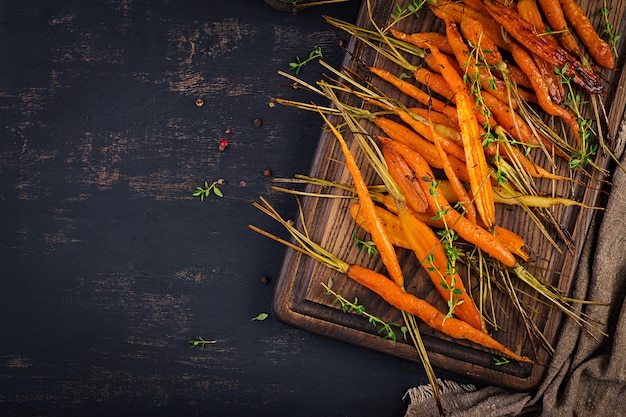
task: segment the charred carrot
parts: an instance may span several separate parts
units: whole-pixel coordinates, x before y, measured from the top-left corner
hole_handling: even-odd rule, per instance
[[[446,318],[444,314],[425,301],[409,293],[403,291],[383,276],[369,269],[356,265],[351,265],[346,272],[347,276],[356,282],[373,291],[394,307],[413,314],[422,320],[430,327],[456,339],[466,339],[487,348],[496,350],[520,362],[533,363],[528,357],[517,354],[497,341],[487,334],[475,328],[463,321],[453,318]]]
[[[347,145],[342,135],[320,110],[320,114],[338,141],[345,159],[346,166],[348,169],[353,180],[356,192],[360,201],[363,206],[363,212],[366,217],[368,225],[370,229],[371,237],[377,248],[383,262],[391,278],[399,288],[403,288],[404,282],[403,273],[393,246],[374,210],[374,204],[372,200],[366,183],[354,156]]]
[[[577,59],[573,57],[565,50],[557,45],[553,44],[550,40],[536,33],[532,24],[522,19],[517,12],[499,3],[489,0],[484,0],[483,3],[490,16],[505,28],[510,35],[527,48],[531,50],[553,65],[559,68],[564,69],[565,75],[573,77],[573,81],[582,87],[591,94],[601,94],[605,92],[605,88],[598,76],[583,66]]]
[[[609,69],[614,69],[615,65],[614,56],[608,43],[599,36],[588,17],[579,5],[574,0],[560,0],[560,4],[566,19],[574,29],[593,58],[599,65]]]
[[[442,75],[451,87],[457,92],[456,97],[457,110],[465,154],[465,160],[470,181],[469,182],[477,212],[482,221],[489,227],[495,225],[495,211],[491,189],[490,174],[480,137],[478,122],[474,114],[474,103],[461,77],[449,64],[448,58],[439,52],[435,47],[431,47],[430,51],[440,65]]]
[[[539,71],[547,86],[551,98],[558,104],[562,103],[565,99],[565,93],[564,88],[559,78],[554,71],[554,67],[542,58],[533,54],[533,59]],[[520,16],[533,25],[538,32],[542,32],[545,27],[541,13],[535,0],[520,0],[517,4],[517,9]],[[554,43],[559,42],[554,35],[545,35],[550,37]],[[529,78],[534,74],[528,74]],[[540,92],[535,91],[537,95]]]
[[[550,29],[558,34],[558,38],[561,44],[568,52],[577,57],[581,57],[583,55],[578,43],[570,31],[562,8],[559,0],[538,0],[540,6],[550,26]],[[542,30],[542,28],[537,28],[538,30]]]
[[[546,113],[561,118],[571,129],[577,140],[580,146],[582,143],[579,132],[579,126],[575,115],[559,105],[552,102],[548,87],[545,82],[545,79],[542,77],[530,55],[522,48],[515,43],[511,43],[511,51],[513,58],[530,76],[533,87],[536,92],[539,104]]]

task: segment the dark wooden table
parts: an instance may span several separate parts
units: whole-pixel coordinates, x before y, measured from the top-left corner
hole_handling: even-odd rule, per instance
[[[249,222],[278,233],[279,227],[251,206],[251,201],[264,194],[284,214],[296,213],[294,198],[271,190],[271,179],[263,171],[286,177],[307,172],[321,130],[319,115],[289,108],[268,106],[270,96],[304,98],[276,73],[298,56],[304,57],[318,44],[328,62],[337,66],[345,53],[338,45],[344,35],[323,22],[322,13],[354,22],[361,2],[311,8],[294,15],[273,10],[261,0],[215,1],[62,1],[6,0],[0,6],[0,276],[0,415],[5,416],[361,416],[402,416],[406,406],[403,396],[408,387],[427,383],[421,366],[292,328],[270,317],[263,321],[250,320],[262,312],[270,313],[273,289],[285,249],[247,229]],[[224,178],[223,199],[212,194],[202,202],[191,194],[198,185]],[[310,62],[300,74],[306,80],[320,79],[321,67]],[[216,341],[204,350],[190,348],[187,340],[198,337]],[[223,153],[217,149],[220,138],[227,138],[231,144]]]

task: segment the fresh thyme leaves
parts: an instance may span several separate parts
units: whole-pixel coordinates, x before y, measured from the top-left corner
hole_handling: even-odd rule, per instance
[[[209,181],[204,181],[204,187],[197,187],[195,191],[193,192],[192,196],[197,197],[202,201],[207,197],[212,194],[216,195],[218,197],[223,197],[223,193],[218,187],[218,185],[222,185],[226,183],[223,179],[219,179],[209,184]]]
[[[289,70],[294,70],[296,74],[299,74],[304,65],[316,58],[323,58],[322,50],[320,46],[315,46],[309,53],[308,58],[302,60],[297,56],[295,62],[289,62]]]
[[[333,303],[338,303],[341,305],[343,312],[355,312],[367,318],[369,322],[375,327],[382,326],[377,333],[383,335],[385,339],[389,339],[397,342],[397,337],[393,329],[393,323],[387,323],[375,316],[367,312],[364,306],[359,303],[358,298],[355,297],[354,301],[351,302],[331,289],[333,283],[331,278],[329,278],[327,283],[320,283],[326,291],[326,294],[331,295],[335,297]],[[406,330],[402,329],[404,335]]]
[[[397,3],[391,15],[392,21],[391,25],[394,25],[406,18],[413,15],[417,16],[419,12],[427,2],[427,0],[414,0],[404,8]]]
[[[198,339],[192,339],[188,340],[189,347],[193,348],[197,347],[201,350],[205,350],[205,346],[208,344],[214,344],[218,341],[214,340],[206,340],[201,337],[196,338]]]
[[[609,19],[609,15],[612,8],[607,6],[607,1],[603,0],[603,5],[600,10],[600,14],[603,18],[603,22],[601,28],[601,35],[604,40],[610,45],[613,50],[615,55],[618,56],[616,45],[617,41],[621,38],[621,34],[615,33],[614,29],[614,25],[610,23]]]
[[[368,255],[373,256],[377,255],[377,250],[373,241],[365,241],[359,238],[355,230],[353,233],[353,238],[358,249],[363,253]]]
[[[579,127],[580,145],[579,149],[572,155],[569,161],[569,167],[573,170],[582,167],[588,163],[596,153],[598,146],[597,144],[590,144],[593,132],[592,128],[593,122],[591,119],[587,119],[582,115],[581,106],[586,103],[583,102],[580,95],[575,90],[572,82],[574,77],[566,75],[568,67],[566,63],[562,68],[555,67],[555,74],[559,76],[562,83],[566,86],[567,92],[567,99],[564,104],[572,110],[576,118]]]

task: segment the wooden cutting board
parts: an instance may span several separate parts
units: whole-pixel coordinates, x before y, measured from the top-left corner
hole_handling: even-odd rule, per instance
[[[320,284],[333,280],[333,290],[349,300],[356,299],[370,313],[389,323],[402,324],[402,315],[373,293],[308,257],[289,249],[286,253],[275,291],[273,309],[275,316],[286,323],[301,329],[412,361],[420,361],[411,341],[403,339],[401,331],[396,326],[397,341],[386,339],[378,334],[380,327],[376,328],[362,315],[344,312]],[[541,383],[550,355],[548,351],[535,345],[507,296],[495,291],[493,306],[501,329],[491,332],[494,337],[515,351],[536,359],[537,365],[520,364],[513,361],[505,366],[494,366],[493,360],[498,354],[464,341],[453,340],[424,326],[420,328],[432,364],[437,368],[488,383],[518,390],[529,390]],[[550,244],[519,207],[497,207],[497,213],[500,225],[512,229],[526,239],[534,258],[527,268],[537,267],[547,271],[543,277],[566,292],[571,290],[580,254],[594,210],[577,207],[557,207],[552,212],[573,240],[571,248],[559,241],[558,248]],[[302,200],[304,217],[310,237],[343,260],[384,271],[378,257],[366,256],[355,247],[352,235],[355,231],[365,238],[364,232],[354,225],[347,211],[351,200],[313,197],[306,197]],[[309,175],[334,181],[350,183],[350,176],[341,162],[343,157],[334,136],[322,132]],[[622,73],[624,41],[620,38],[617,70],[602,72],[608,91],[605,98],[611,138],[616,138],[625,108],[623,90],[625,81]],[[414,104],[384,83],[366,73],[360,61],[386,68],[398,75],[404,71],[355,39],[350,42],[344,65],[364,75],[386,94],[403,99],[408,104]],[[406,275],[406,289],[446,311],[446,306],[439,298],[411,253],[397,250]],[[532,318],[552,344],[558,339],[563,314],[527,296],[526,301],[537,311]],[[606,200],[596,187],[560,183],[549,185],[558,193],[581,201],[590,206],[602,205]],[[404,19],[397,28],[406,32],[435,30],[443,33],[442,24],[426,9],[416,18]],[[407,2],[385,0],[372,2],[371,14],[379,25],[385,25],[398,3],[403,7]],[[617,34],[623,31],[625,23],[626,2],[611,1],[611,18]],[[602,22],[597,15],[601,3],[590,0],[578,1],[599,28]],[[371,27],[367,2],[363,2],[356,25]],[[610,158],[600,155],[595,163],[602,168],[610,167]],[[602,178],[595,170],[592,179],[579,178],[590,185]],[[567,174],[569,167],[564,163],[557,167],[557,172]],[[476,288],[478,278],[470,276],[469,288]],[[308,186],[307,191],[337,193]],[[366,171],[366,179],[377,182],[372,172]],[[419,59],[415,58],[412,63],[419,64]],[[368,123],[368,129],[376,130]]]

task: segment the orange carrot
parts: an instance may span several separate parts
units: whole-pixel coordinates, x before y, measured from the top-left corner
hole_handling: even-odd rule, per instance
[[[444,114],[433,110],[421,107],[409,107],[408,110],[409,112],[417,115],[426,120],[428,114],[433,122],[439,125],[443,125],[458,130],[459,126],[457,121],[450,118]]]
[[[483,91],[488,91],[499,99],[504,103],[511,105],[513,109],[517,110],[517,104],[511,100],[507,85],[502,81],[492,76],[489,72],[485,72],[483,63],[477,61],[473,53],[465,42],[458,29],[457,23],[443,15],[442,17],[446,22],[446,34],[450,44],[454,51],[454,54],[464,73],[468,75],[471,80],[476,80],[481,86]],[[534,95],[518,88],[518,93],[520,97],[529,102],[537,101]],[[475,48],[482,48],[482,45],[474,45]]]
[[[430,124],[432,133],[435,140],[435,145],[443,163],[443,169],[451,185],[453,190],[467,217],[470,221],[475,222],[477,217],[475,207],[473,201],[468,195],[465,188],[461,182],[441,145],[442,136],[433,128],[432,122]]]
[[[615,68],[614,56],[608,43],[599,36],[589,19],[579,5],[574,0],[560,0],[560,4],[562,8],[566,18],[574,29],[593,58],[598,64],[606,68],[611,69]]]
[[[563,85],[560,81],[559,77],[554,73],[554,67],[542,58],[533,54],[533,59],[539,71],[547,86],[551,98],[558,104],[562,103],[565,99],[565,93]],[[535,0],[519,0],[517,4],[517,9],[520,16],[533,25],[538,33],[544,31],[545,25],[539,9]],[[554,35],[545,35],[550,37],[556,44],[558,41]],[[534,74],[528,74],[530,78]],[[540,94],[536,90],[535,94]]]
[[[470,181],[469,182],[478,214],[482,221],[489,227],[495,225],[495,211],[491,189],[490,174],[481,141],[478,122],[474,114],[474,103],[461,77],[449,64],[449,60],[434,47],[429,50],[439,63],[443,77],[453,89],[457,92],[456,96],[457,110],[465,154],[465,160]]]
[[[483,3],[489,14],[496,21],[506,29],[509,34],[521,44],[558,68],[564,69],[565,75],[573,77],[574,82],[582,87],[590,94],[601,94],[605,92],[604,86],[598,76],[583,66],[579,61],[557,45],[553,44],[550,40],[536,33],[533,25],[521,18],[518,13],[507,7],[491,0],[484,0]]]
[[[443,53],[453,54],[452,50],[445,35],[435,32],[417,32],[409,34],[392,28],[390,28],[390,31],[395,38],[412,44],[420,48],[425,48],[425,45],[436,45]]]
[[[491,40],[500,48],[506,50],[507,46],[502,34],[501,26],[491,18],[482,8],[479,10],[477,9],[458,2],[446,2],[432,11],[441,18],[445,15],[447,17],[460,24],[463,17],[466,16],[478,21],[482,24],[484,31]]]
[[[444,314],[425,301],[413,295],[403,291],[379,273],[357,265],[350,265],[346,272],[348,277],[376,293],[391,305],[399,309],[412,314],[424,321],[430,327],[456,339],[467,339],[484,347],[496,350],[520,362],[533,363],[528,357],[517,354],[497,341],[487,334],[475,328],[463,321],[453,318],[446,318]]]
[[[404,235],[403,229],[397,214],[397,208],[394,201],[388,194],[379,199],[386,207],[375,206],[375,209],[394,246],[401,248],[410,250],[411,248]],[[494,234],[498,240],[502,242],[511,252],[527,262],[530,258],[524,249],[526,244],[522,237],[510,230],[499,226],[494,226]],[[413,216],[430,227],[441,229],[445,228],[445,222],[432,214],[418,213],[412,212]],[[354,203],[349,210],[352,217],[359,226],[369,233],[363,217],[360,213],[360,204]],[[443,194],[446,194],[445,186],[445,181],[441,180],[440,188]],[[452,198],[456,197],[452,191],[448,191]]]
[[[564,108],[552,102],[550,93],[543,77],[542,77],[530,55],[524,49],[513,42],[511,44],[511,52],[514,60],[528,73],[530,77],[537,95],[539,104],[546,113],[560,118],[570,127],[580,146],[581,140],[579,132],[579,126],[575,115]]]
[[[483,228],[473,223],[457,212],[441,194],[432,189],[433,185],[436,181],[431,169],[421,155],[417,152],[402,144],[392,141],[388,141],[387,143],[401,153],[411,167],[415,172],[415,177],[420,181],[416,181],[424,188],[431,209],[445,220],[446,224],[452,229],[463,239],[475,245],[506,266],[512,267],[518,264],[513,254],[492,234]]]
[[[404,197],[408,206],[416,212],[420,213],[425,211],[428,206],[428,203],[423,189],[415,184],[416,179],[413,176],[414,174],[404,159],[403,160],[400,156],[389,151],[388,147],[383,146],[381,147],[387,167],[387,170],[395,182],[398,186]]]
[[[570,31],[561,6],[559,0],[538,0],[541,8],[550,26],[550,29],[558,34],[558,38],[561,44],[567,51],[577,57],[581,57],[583,54],[576,40]],[[536,28],[542,32],[543,28]]]
[[[346,165],[352,177],[359,200],[363,206],[363,212],[366,217],[372,240],[376,246],[383,262],[391,278],[400,289],[404,286],[404,280],[403,273],[393,246],[381,223],[374,210],[374,204],[372,200],[366,183],[364,180],[359,167],[354,157],[342,135],[320,110],[320,114],[337,139],[344,155]]]
[[[410,97],[414,98],[419,102],[449,116],[455,121],[457,117],[455,109],[451,107],[420,89],[416,86],[408,82],[397,77],[388,71],[382,68],[370,67],[370,71],[385,81],[391,84]]]

